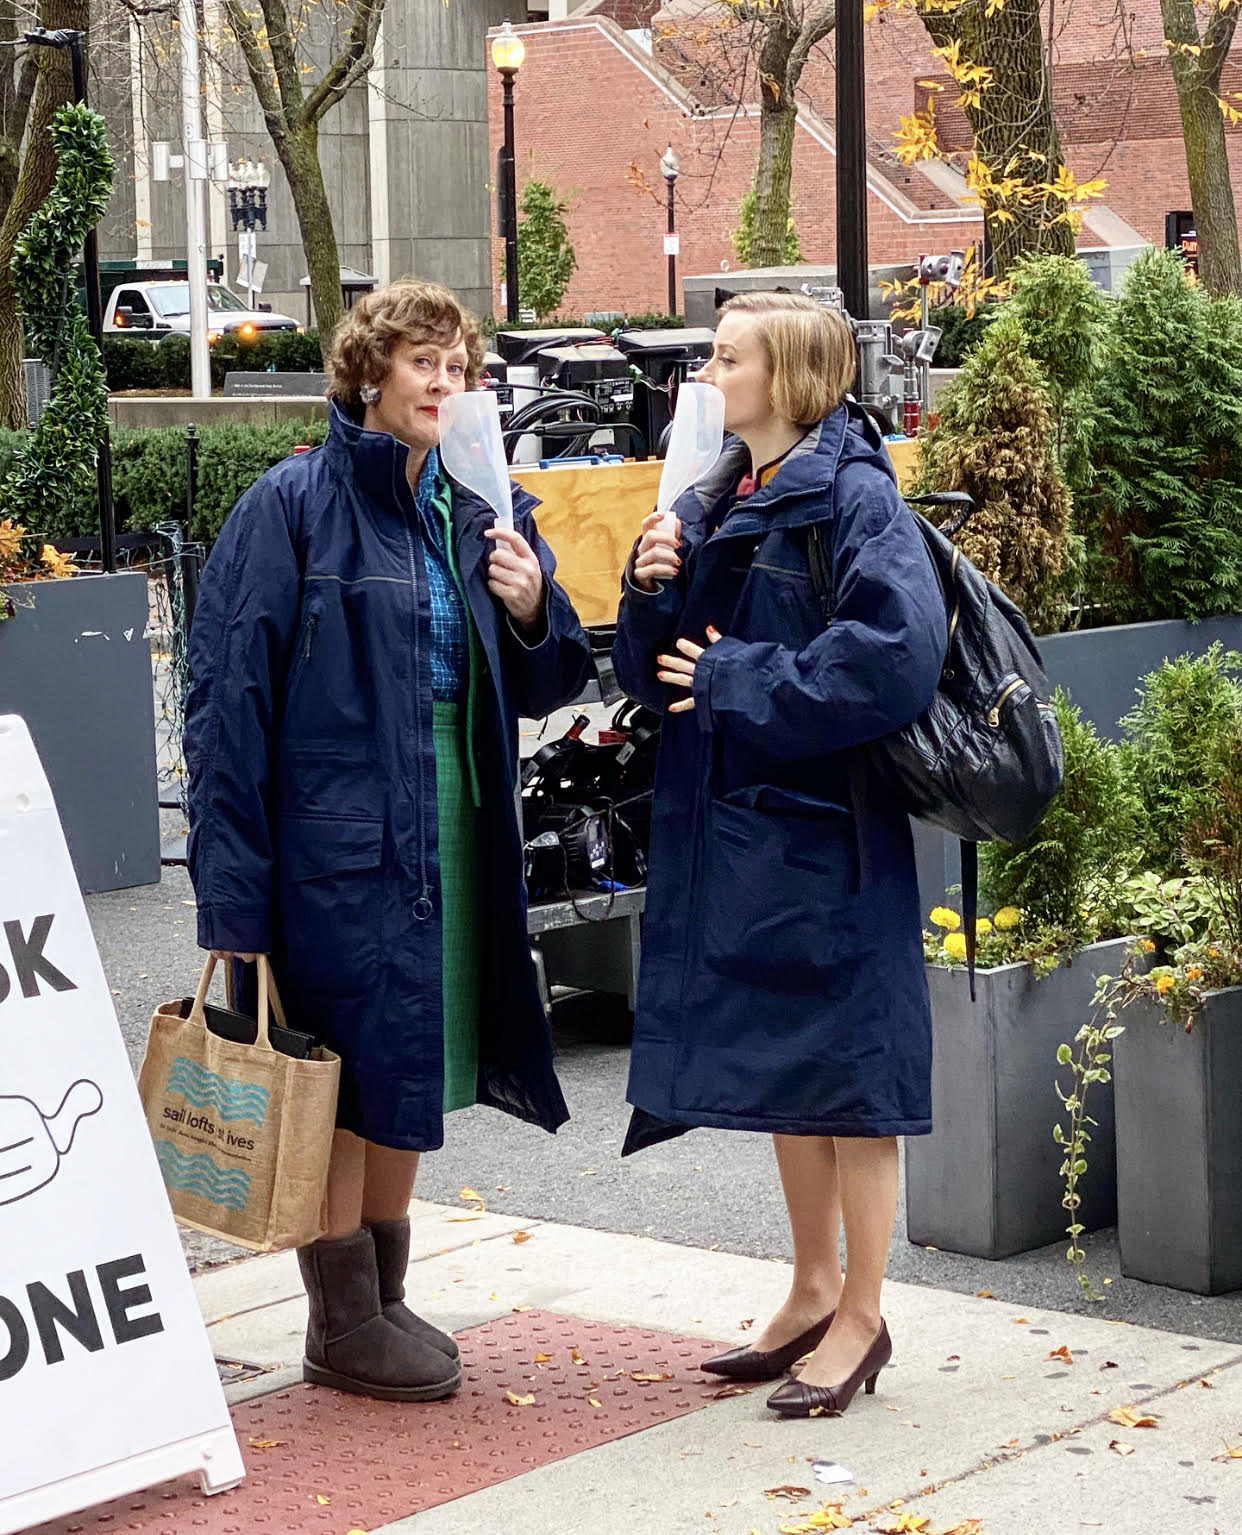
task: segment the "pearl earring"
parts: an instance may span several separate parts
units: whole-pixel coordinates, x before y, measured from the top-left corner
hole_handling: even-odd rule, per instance
[[[364,404],[371,405],[378,403],[381,398],[381,390],[373,384],[362,385],[359,391],[359,397]]]

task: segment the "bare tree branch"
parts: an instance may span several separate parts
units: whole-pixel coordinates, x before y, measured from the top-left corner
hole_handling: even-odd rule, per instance
[[[293,42],[288,11],[283,0],[259,0],[264,18],[272,65],[287,123],[291,129],[301,124],[303,110],[303,94],[300,71]]]
[[[270,134],[278,148],[286,133],[286,124],[276,80],[240,0],[224,0],[225,15],[230,28],[237,40],[247,67],[248,73]]]
[[[352,22],[347,43],[343,51],[333,62],[306,99],[303,109],[305,121],[313,123],[342,98],[351,86],[363,78],[373,65],[373,50],[383,10],[382,0],[355,0]]]

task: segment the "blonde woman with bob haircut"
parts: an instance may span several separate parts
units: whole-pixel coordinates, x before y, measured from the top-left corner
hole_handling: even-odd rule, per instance
[[[935,692],[948,635],[940,585],[875,428],[847,394],[855,372],[855,347],[845,319],[802,295],[753,293],[723,305],[711,358],[698,375],[724,392],[728,439],[716,469],[677,502],[674,530],[648,516],[627,569],[614,660],[623,688],[664,715],[656,780],[643,955],[628,1098],[634,1107],[627,1152],[695,1127],[772,1132],[792,1233],[794,1268],[788,1299],[749,1344],[707,1361],[702,1368],[735,1380],[777,1379],[809,1353],[800,1374],[767,1399],[781,1416],[840,1415],[862,1385],[869,1394],[892,1349],[880,1302],[898,1195],[898,1136],[929,1132],[931,1036],[909,818],[869,772],[864,744],[917,718]],[[838,1249],[842,1220],[848,1263],[843,1276]],[[821,579],[810,571],[821,550]]]
[[[440,406],[477,382],[484,352],[479,323],[446,287],[405,278],[364,297],[349,311],[332,341],[330,430],[325,446],[278,464],[245,493],[226,522],[205,569],[191,639],[185,750],[190,773],[190,869],[196,890],[200,946],[242,963],[267,952],[292,1023],[341,1055],[343,1068],[322,1238],[297,1252],[310,1304],[303,1374],[308,1381],[391,1401],[427,1401],[455,1392],[462,1376],[456,1342],[403,1304],[410,1235],[408,1211],[420,1153],[442,1145],[446,1113],[479,1101],[553,1131],[567,1118],[527,940],[523,855],[514,802],[518,715],[539,717],[577,697],[592,667],[587,642],[532,518],[533,497],[513,486],[514,530],[497,529],[491,508],[448,477],[438,457]]]

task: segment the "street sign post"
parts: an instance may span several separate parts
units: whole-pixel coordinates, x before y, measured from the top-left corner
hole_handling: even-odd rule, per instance
[[[0,1414],[6,1442],[0,1460],[0,1535],[10,1533],[194,1471],[208,1494],[234,1486],[246,1475],[105,979],[48,782],[24,721],[0,715]]]

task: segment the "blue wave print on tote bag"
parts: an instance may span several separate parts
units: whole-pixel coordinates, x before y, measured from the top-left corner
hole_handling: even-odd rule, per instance
[[[155,1143],[157,1158],[166,1184],[170,1188],[199,1196],[220,1207],[241,1212],[248,1204],[250,1192],[250,1175],[242,1169],[223,1169],[206,1153],[190,1155],[183,1153],[172,1141],[158,1138]]]
[[[225,1123],[241,1120],[249,1120],[262,1127],[267,1112],[270,1095],[268,1089],[256,1084],[233,1081],[207,1070],[188,1057],[178,1056],[173,1060],[167,1083],[167,1092],[179,1092],[194,1106],[201,1109],[214,1109]]]

